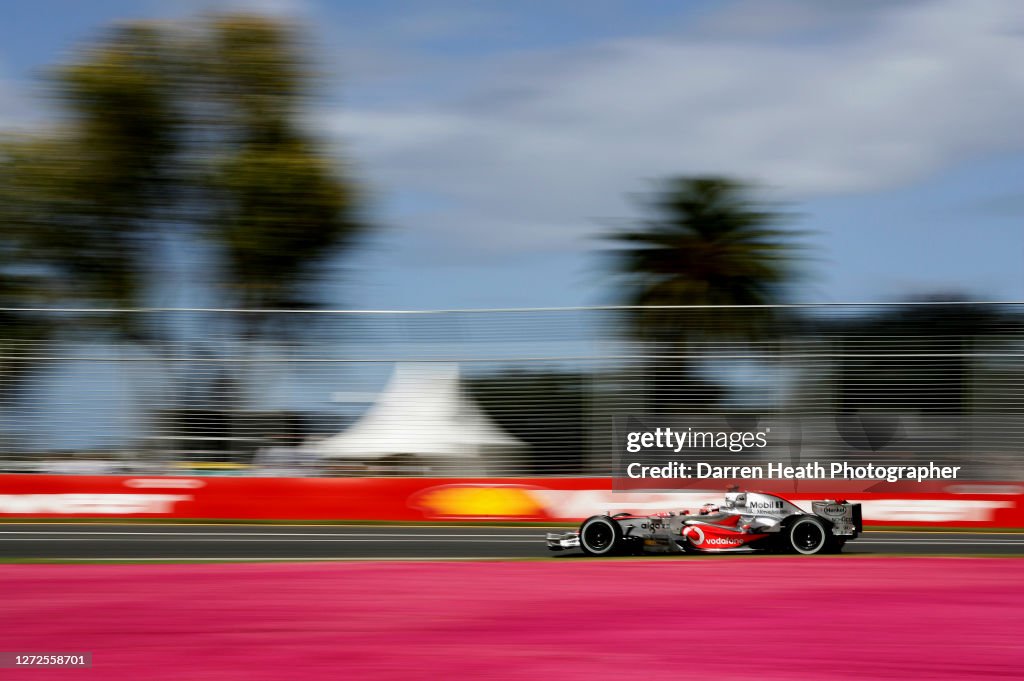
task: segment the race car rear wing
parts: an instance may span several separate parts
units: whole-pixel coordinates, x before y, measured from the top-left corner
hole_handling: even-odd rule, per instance
[[[832,527],[833,534],[837,536],[858,536],[863,530],[861,504],[834,500],[812,501],[812,513],[828,521]]]

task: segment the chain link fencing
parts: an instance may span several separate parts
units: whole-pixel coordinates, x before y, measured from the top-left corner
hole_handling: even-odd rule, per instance
[[[616,307],[405,312],[184,310],[2,310],[0,340],[0,470],[5,472],[248,475],[482,475],[486,476],[609,475],[616,417],[635,417],[646,424],[680,415],[725,419],[735,427],[771,421],[783,430],[759,456],[798,462],[803,458],[968,461],[972,479],[1021,479],[1024,469],[1024,305],[1015,303],[643,308]]]

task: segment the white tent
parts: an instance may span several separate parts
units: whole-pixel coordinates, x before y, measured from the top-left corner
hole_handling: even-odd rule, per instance
[[[406,456],[430,462],[436,471],[466,474],[484,474],[487,459],[522,448],[524,444],[498,427],[464,392],[460,384],[458,366],[454,364],[398,364],[388,384],[376,401],[359,420],[342,433],[324,439],[314,445],[324,459],[359,461],[377,461],[390,457]]]

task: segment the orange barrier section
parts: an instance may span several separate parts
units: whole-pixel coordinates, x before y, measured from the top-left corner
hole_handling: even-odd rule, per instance
[[[519,521],[573,521],[608,510],[642,512],[694,509],[707,502],[720,502],[728,481],[721,481],[715,490],[614,492],[610,478],[313,478],[73,476],[0,474],[0,519],[35,518],[172,518],[189,519],[443,521],[472,520]],[[956,482],[947,486],[921,484],[918,491],[851,490],[840,495],[796,490],[774,490],[798,504],[814,499],[839,496],[862,503],[865,524],[899,526],[945,526],[987,528],[1024,528],[1024,483]],[[743,481],[743,488],[771,490],[769,482]]]

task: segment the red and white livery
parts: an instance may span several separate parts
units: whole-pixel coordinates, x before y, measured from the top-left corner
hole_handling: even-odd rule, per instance
[[[772,551],[809,555],[840,552],[846,541],[857,538],[862,531],[861,504],[829,499],[813,502],[810,513],[781,497],[766,493],[731,491],[726,494],[724,506],[706,505],[694,514],[685,511],[638,515],[623,513],[592,516],[583,522],[578,531],[563,533],[547,533],[547,545],[553,551],[579,548],[588,555],[597,556],[649,553],[679,553],[702,552],[714,553]]]

